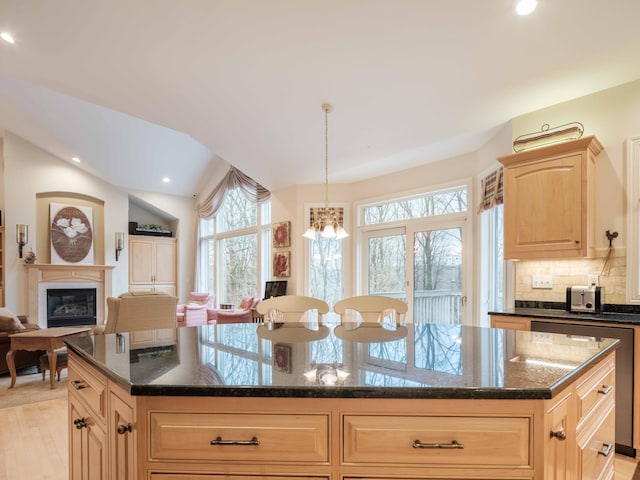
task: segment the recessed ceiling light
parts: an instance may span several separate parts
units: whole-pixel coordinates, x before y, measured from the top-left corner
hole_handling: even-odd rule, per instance
[[[71,160],[76,163],[80,163],[80,159],[77,157],[72,157]]]
[[[14,44],[15,42],[15,41],[11,34],[7,32],[1,32],[0,34],[0,38],[1,38],[5,41],[11,44]]]
[[[528,15],[536,9],[537,5],[537,0],[519,0],[516,5],[516,14],[523,16]]]
[[[169,183],[170,182],[170,178],[168,177],[163,177],[162,181],[165,183]]]

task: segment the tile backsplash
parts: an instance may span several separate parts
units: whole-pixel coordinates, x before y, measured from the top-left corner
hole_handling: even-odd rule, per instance
[[[515,262],[515,296],[516,300],[529,300],[549,302],[565,302],[567,287],[573,285],[588,285],[588,275],[599,275],[599,285],[604,287],[604,304],[626,304],[626,256],[620,256],[614,255],[607,270],[603,272],[604,258],[585,259],[531,260]],[[533,275],[552,275],[553,288],[532,288]]]

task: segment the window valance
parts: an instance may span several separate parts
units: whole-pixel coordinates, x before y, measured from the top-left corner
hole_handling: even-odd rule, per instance
[[[268,200],[270,197],[270,191],[265,188],[249,177],[231,165],[229,171],[208,197],[196,206],[199,219],[209,219],[214,217],[223,204],[227,192],[235,188],[239,188],[251,200],[258,203]]]
[[[481,213],[503,203],[503,167],[500,168],[483,178],[481,182],[482,198],[478,207],[477,213]]]

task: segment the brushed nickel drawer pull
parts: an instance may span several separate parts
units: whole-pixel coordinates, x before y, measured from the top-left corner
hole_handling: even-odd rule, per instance
[[[567,437],[567,435],[563,428],[560,428],[560,429],[556,431],[552,430],[550,432],[550,437],[554,437],[560,440],[565,440]]]
[[[223,440],[221,436],[219,436],[215,439],[210,442],[211,445],[243,445],[256,446],[260,445],[259,440],[255,436],[248,440]]]
[[[602,388],[597,391],[597,393],[605,395],[611,392],[612,388],[613,390],[613,385],[603,385]]]
[[[71,382],[72,387],[76,390],[80,390],[88,387],[86,386],[88,385],[84,384],[81,380],[76,380]]]
[[[459,443],[454,439],[450,444],[428,443],[423,443],[418,439],[413,442],[413,448],[439,449],[464,449],[464,444]]]
[[[132,431],[132,425],[133,424],[129,423],[126,425],[122,425],[122,424],[117,427],[117,433],[121,435]]]
[[[599,450],[597,453],[606,457],[610,454],[613,447],[613,444],[609,444],[603,443],[603,449]]]

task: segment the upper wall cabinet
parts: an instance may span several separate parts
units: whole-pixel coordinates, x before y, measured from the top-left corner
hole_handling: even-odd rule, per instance
[[[509,259],[536,259],[582,257],[593,257],[595,252],[595,159],[603,148],[594,135],[575,140],[505,156],[497,159],[504,166],[504,258]]]

